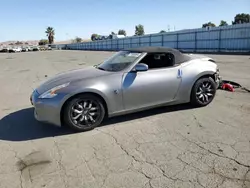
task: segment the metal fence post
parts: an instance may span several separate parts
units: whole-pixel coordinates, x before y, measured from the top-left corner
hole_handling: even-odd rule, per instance
[[[149,46],[151,46],[151,33],[149,36]]]
[[[161,46],[164,46],[164,35],[162,33],[161,40]]]
[[[179,49],[179,44],[178,46],[179,40],[179,34],[177,32],[176,37],[176,48]]]
[[[195,53],[197,50],[197,32],[195,32]]]
[[[218,52],[222,51],[221,50],[221,31],[222,31],[220,27],[219,31],[219,35],[218,44]]]

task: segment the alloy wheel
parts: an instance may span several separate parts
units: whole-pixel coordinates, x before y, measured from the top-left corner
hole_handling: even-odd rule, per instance
[[[70,117],[72,121],[76,126],[81,127],[91,127],[94,123],[98,121],[101,115],[100,107],[99,106],[97,102],[93,100],[78,100],[80,101],[76,101],[72,106],[70,112]]]
[[[208,81],[205,81],[203,82],[199,85],[197,90],[196,93],[196,97],[198,101],[204,104],[208,103],[213,99],[215,92],[215,88],[214,88],[212,83]]]

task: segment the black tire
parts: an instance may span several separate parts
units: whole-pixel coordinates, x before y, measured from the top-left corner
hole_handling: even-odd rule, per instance
[[[67,102],[63,112],[63,119],[65,124],[71,128],[77,131],[86,131],[91,130],[100,125],[102,122],[105,116],[105,110],[104,105],[101,99],[100,98],[90,94],[81,94],[83,95],[79,95]],[[85,101],[87,103],[85,108],[84,105]],[[90,108],[87,108],[90,106],[90,102],[92,104]],[[90,109],[95,109],[93,108],[97,108],[93,111]],[[81,114],[77,119],[76,117],[80,114]],[[78,111],[77,113],[74,111]],[[96,113],[96,115],[92,114]],[[84,118],[84,120],[81,119]],[[86,117],[86,122],[85,120]]]
[[[200,107],[205,106],[212,102],[214,98],[216,93],[216,89],[217,89],[215,81],[210,77],[205,77],[198,79],[195,83],[192,89],[191,96],[191,104],[195,106]],[[205,86],[207,87],[204,87]]]

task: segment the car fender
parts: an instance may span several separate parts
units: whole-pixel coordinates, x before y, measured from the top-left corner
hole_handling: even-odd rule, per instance
[[[107,106],[108,112],[108,114],[111,114],[117,111],[119,111],[123,109],[123,103],[121,89],[121,80],[122,78],[121,73],[117,73],[119,74],[113,74],[108,76],[103,79],[103,77],[98,77],[82,80],[76,81],[65,88],[60,92],[64,93],[68,93],[67,94],[61,101],[61,108],[65,102],[66,101],[71,97],[81,93],[93,93],[98,95],[103,98]],[[108,84],[111,83],[113,84]]]
[[[211,75],[211,76],[215,74],[217,72],[215,71],[209,70],[211,71],[204,71],[200,73],[192,80],[192,85],[191,83],[192,87],[190,88],[191,90],[193,86],[198,79],[204,76]]]
[[[108,109],[109,109],[110,103],[109,105],[109,101],[105,93],[100,90],[93,88],[79,88],[81,89],[77,89],[65,96],[61,102],[60,106],[60,110],[62,108],[66,101],[72,97],[73,97],[79,94],[88,93],[92,93],[100,96],[101,97],[102,97],[106,104]]]
[[[208,75],[212,75],[216,73],[217,65],[214,63],[206,60],[202,60],[200,59],[198,60],[194,60],[191,62],[184,63],[182,66],[182,73],[183,73],[182,77],[182,81],[176,100],[183,100],[183,102],[188,102],[190,101],[190,97],[193,86],[198,79],[204,76]]]

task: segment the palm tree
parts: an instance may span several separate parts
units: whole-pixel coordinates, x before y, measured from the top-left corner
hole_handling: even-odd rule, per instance
[[[53,27],[47,27],[46,31],[44,32],[47,34],[49,43],[50,44],[54,43],[54,39],[55,31]]]

